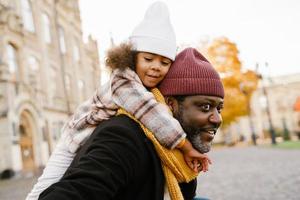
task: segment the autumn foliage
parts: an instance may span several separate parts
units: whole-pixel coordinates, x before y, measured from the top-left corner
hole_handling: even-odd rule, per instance
[[[223,126],[229,125],[231,123],[235,121],[238,117],[246,115],[250,112],[249,105],[250,100],[253,93],[257,89],[258,78],[255,72],[251,70],[244,70],[238,56],[239,51],[238,50],[236,44],[235,44],[224,37],[213,40],[205,49],[205,52],[209,61],[210,61],[220,74],[225,88],[225,98],[224,100],[225,104],[223,112],[222,110],[223,122]]]

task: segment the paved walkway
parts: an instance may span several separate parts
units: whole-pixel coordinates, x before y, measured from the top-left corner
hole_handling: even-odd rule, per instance
[[[213,150],[210,154],[213,164],[210,168],[209,172],[201,175],[198,180],[198,188],[197,193],[199,196],[208,198],[212,200],[280,200],[284,199],[289,200],[300,200],[300,150],[285,150],[255,147],[233,147],[231,148],[217,149]],[[35,176],[32,178],[14,179],[6,181],[0,181],[0,200],[24,200],[26,195],[36,180]]]
[[[300,150],[285,150],[270,148],[255,147],[239,148],[235,148],[219,149],[213,150],[210,154],[213,164],[208,172],[198,178],[198,185],[197,194],[202,197],[206,197],[212,200],[285,200],[300,200]]]
[[[16,178],[8,180],[0,181],[0,200],[24,200],[27,194],[31,189],[35,183],[37,178],[35,177],[30,177],[24,178],[26,177],[22,178]]]

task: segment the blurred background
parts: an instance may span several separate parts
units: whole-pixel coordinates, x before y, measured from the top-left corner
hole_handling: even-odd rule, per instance
[[[178,51],[191,46],[196,48],[207,57],[220,74],[226,90],[225,107],[222,114],[224,122],[214,141],[215,150],[211,153],[214,163],[209,173],[203,176],[203,184],[199,181],[198,192],[212,199],[299,199],[300,195],[295,192],[300,183],[300,61],[299,57],[300,47],[300,0],[226,0],[188,0],[184,1],[164,0],[169,7],[171,20],[177,35]],[[104,64],[105,50],[126,40],[135,26],[141,21],[146,9],[154,0],[130,0],[126,1],[108,0],[95,1],[87,0],[0,0],[0,189],[0,199],[23,199],[34,183],[46,163],[60,136],[60,130],[79,104],[92,95],[93,91],[107,81],[110,73]],[[268,174],[261,184],[256,183],[259,172],[261,177]],[[244,180],[241,184],[227,179]],[[245,184],[250,190],[240,189]],[[248,175],[246,179],[240,178]]]

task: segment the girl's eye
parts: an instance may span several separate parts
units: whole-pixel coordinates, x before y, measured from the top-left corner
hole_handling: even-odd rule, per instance
[[[167,66],[171,63],[170,62],[164,61],[160,62],[163,64],[161,65]]]
[[[146,57],[143,58],[147,61],[152,61],[152,58]]]

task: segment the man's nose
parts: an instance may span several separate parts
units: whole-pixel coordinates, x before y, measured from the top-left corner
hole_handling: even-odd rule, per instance
[[[221,125],[222,121],[222,117],[218,110],[216,108],[212,114],[209,119],[211,123],[213,123],[219,126]]]

